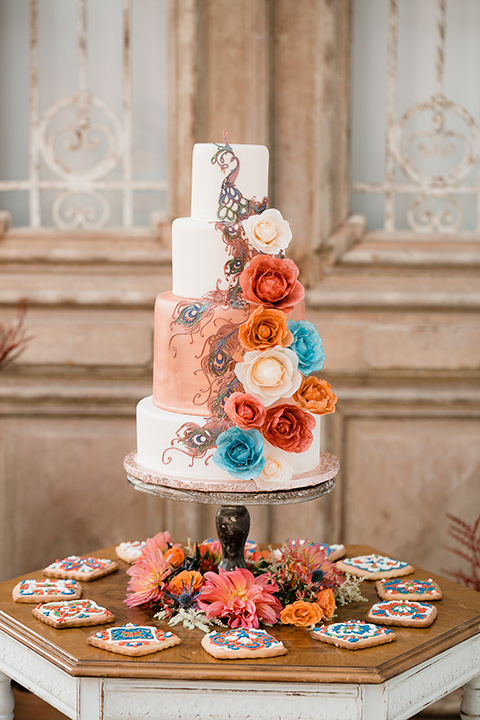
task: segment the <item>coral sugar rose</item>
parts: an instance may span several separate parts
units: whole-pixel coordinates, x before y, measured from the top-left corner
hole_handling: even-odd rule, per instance
[[[224,405],[225,413],[234,424],[242,428],[259,428],[263,425],[266,416],[266,412],[265,408],[260,401],[248,393],[235,392],[227,400]]]
[[[316,424],[315,419],[309,414],[294,405],[288,404],[284,404],[267,409],[266,421],[262,431],[266,440],[272,445],[285,451],[298,453],[306,451],[311,445],[313,441],[313,436],[312,432]]]
[[[303,300],[305,293],[303,285],[298,281],[299,269],[293,261],[288,259],[282,259],[269,255],[260,254],[254,257],[250,263],[241,274],[239,280],[245,300],[252,303],[275,307],[289,313],[299,301]]]
[[[294,401],[302,408],[314,414],[322,415],[335,412],[337,399],[330,385],[327,381],[319,379],[312,375],[303,379],[300,387],[293,397]]]
[[[242,345],[247,351],[260,350],[265,350],[277,346],[286,347],[293,342],[293,334],[288,330],[286,317],[283,311],[268,307],[260,306],[252,313],[247,321],[240,326],[239,331],[239,338]]]

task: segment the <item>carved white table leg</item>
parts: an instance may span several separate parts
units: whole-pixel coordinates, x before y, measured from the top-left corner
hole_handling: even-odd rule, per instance
[[[11,679],[6,675],[0,672],[0,720],[14,720],[14,698],[11,686]]]
[[[465,685],[463,699],[461,705],[461,710],[460,714],[461,720],[480,720],[480,675],[478,675]]]

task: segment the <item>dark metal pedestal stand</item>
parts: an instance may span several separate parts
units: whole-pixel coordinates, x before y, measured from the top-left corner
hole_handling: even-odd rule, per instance
[[[271,492],[221,492],[179,488],[179,479],[161,476],[138,465],[135,459],[135,452],[125,457],[124,466],[127,472],[127,481],[137,490],[160,497],[188,502],[196,502],[220,505],[216,518],[216,526],[218,537],[222,546],[223,558],[220,567],[226,570],[231,570],[237,567],[245,567],[244,550],[250,526],[250,515],[246,505],[270,505],[305,502],[323,496],[333,489],[339,466],[338,459],[329,453],[321,452],[320,463],[317,468],[305,477],[306,486],[291,490],[283,490]]]

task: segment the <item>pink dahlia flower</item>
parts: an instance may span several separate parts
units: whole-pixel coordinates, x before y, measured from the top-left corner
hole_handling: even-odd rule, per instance
[[[132,607],[145,604],[159,599],[164,585],[164,580],[171,573],[172,568],[169,562],[156,542],[154,537],[147,540],[147,542],[141,556],[126,572],[131,577],[127,587],[127,596],[125,601],[128,606]]]
[[[160,549],[164,553],[171,547],[172,543],[171,539],[171,535],[169,531],[161,532],[156,534],[153,538],[155,543]]]
[[[280,602],[273,593],[279,590],[277,584],[266,574],[255,577],[248,569],[238,568],[232,571],[222,571],[218,574],[211,572],[205,574],[205,584],[198,597],[198,607],[205,612],[208,618],[217,617],[227,622],[230,627],[259,628],[259,621],[263,621],[269,624],[275,624],[282,609]]]

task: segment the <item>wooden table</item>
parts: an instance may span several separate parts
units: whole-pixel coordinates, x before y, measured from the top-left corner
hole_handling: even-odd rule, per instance
[[[135,660],[87,646],[85,638],[95,630],[91,628],[56,630],[36,620],[32,614],[33,605],[13,603],[10,592],[20,578],[0,584],[0,720],[11,720],[13,716],[13,697],[10,690],[10,678],[15,680],[69,717],[79,720],[123,720],[224,718],[230,720],[253,718],[264,720],[398,720],[409,717],[461,686],[466,686],[462,708],[463,719],[480,718],[480,594],[438,577],[445,598],[438,603],[438,618],[429,629],[398,628],[398,640],[386,645],[353,652],[314,641],[306,630],[276,625],[271,632],[285,643],[288,655],[264,660],[218,661],[206,653],[199,644],[203,633],[178,626],[173,630],[182,638],[182,645]],[[115,613],[118,625],[127,622],[142,624],[150,621],[149,615],[141,609],[128,609],[123,602],[128,578],[123,570],[128,566],[120,561],[120,570],[112,575],[84,585],[84,596],[95,600]],[[363,592],[370,602],[352,604],[338,610],[339,621],[349,618],[365,619],[367,610],[376,597],[373,583],[363,583]],[[351,556],[373,551],[365,546],[349,546],[347,554]],[[91,553],[103,557],[115,558],[114,547]],[[413,577],[423,579],[436,576],[419,568]],[[43,577],[39,571],[22,577]]]

